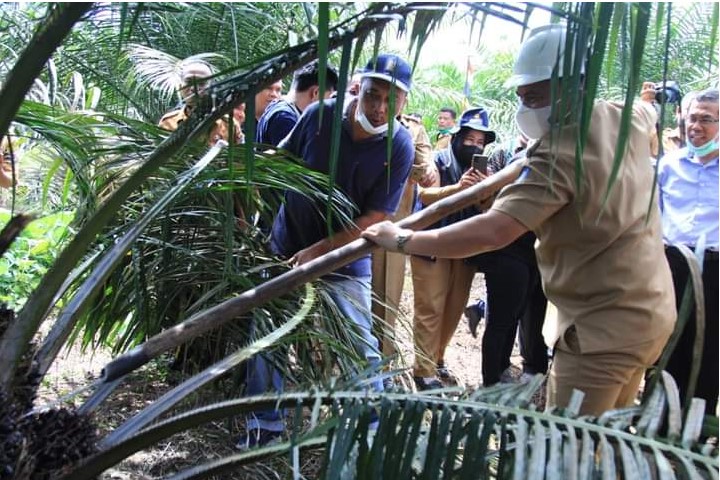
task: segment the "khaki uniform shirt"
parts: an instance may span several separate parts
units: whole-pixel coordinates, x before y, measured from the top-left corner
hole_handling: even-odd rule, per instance
[[[429,137],[422,123],[418,120],[412,117],[406,115],[402,115],[400,121],[410,132],[415,150],[415,153],[413,165],[422,165],[426,167],[434,168],[432,157],[432,150]],[[412,211],[414,203],[414,189],[415,181],[409,178],[405,186],[397,211],[393,217],[394,221],[402,219],[408,216]]]
[[[185,121],[189,117],[190,113],[186,107],[166,113],[160,120],[158,126],[166,130],[173,131],[177,130],[181,122]],[[224,118],[216,120],[210,131],[207,142],[211,147],[220,139],[228,141],[228,129],[229,122],[225,116]],[[235,121],[236,139],[236,143],[242,143],[242,132],[239,125]]]
[[[662,137],[663,155],[682,148],[683,144],[683,139],[678,128],[665,128],[662,133]],[[659,140],[656,132],[655,134],[654,132],[651,144],[651,150],[652,156],[658,158],[659,156]]]
[[[435,150],[442,150],[448,147],[449,146],[451,141],[452,135],[448,134],[438,134],[437,140],[435,146]]]
[[[10,155],[11,151],[8,139],[8,135],[4,135],[0,141],[0,187],[5,188],[11,188],[13,185],[13,171],[12,167],[13,163]],[[15,165],[15,180],[18,181],[17,163]]]
[[[679,128],[665,128],[662,133],[662,138],[664,153],[666,153],[680,149],[683,145],[683,139],[681,134]]]
[[[654,129],[656,113],[641,102],[635,104],[626,153],[606,205],[603,201],[612,168],[622,109],[619,103],[597,102],[593,110],[588,141],[582,158],[584,170],[580,190],[576,189],[575,172],[576,126],[564,127],[551,149],[548,135],[529,148],[525,166],[517,181],[503,190],[491,208],[512,216],[538,236],[537,257],[547,298],[558,307],[558,326],[555,341],[573,324],[576,328],[582,353],[608,351],[630,347],[667,336],[674,326],[676,314],[672,281],[662,242],[659,209],[656,201],[650,202],[654,177],[650,159],[649,140]]]

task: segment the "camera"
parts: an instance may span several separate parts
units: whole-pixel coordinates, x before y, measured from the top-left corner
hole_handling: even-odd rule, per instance
[[[680,87],[678,83],[674,81],[668,81],[664,83],[655,83],[655,101],[658,103],[670,103],[679,104],[682,98]]]

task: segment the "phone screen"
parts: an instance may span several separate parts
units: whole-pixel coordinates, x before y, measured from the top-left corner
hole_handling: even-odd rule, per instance
[[[478,154],[474,154],[472,160],[472,168],[478,171],[483,174],[487,175],[487,167],[488,157],[484,155]]]

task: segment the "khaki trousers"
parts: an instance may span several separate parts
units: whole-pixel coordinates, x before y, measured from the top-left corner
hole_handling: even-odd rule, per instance
[[[575,326],[568,328],[556,343],[554,357],[547,384],[547,407],[557,406],[564,407],[568,405],[573,389],[581,390],[585,395],[579,413],[583,415],[587,414],[598,416],[607,410],[632,406],[638,393],[640,383],[646,371],[659,357],[668,339],[666,336],[637,345],[614,351],[593,352],[582,354],[580,347]]]
[[[397,253],[388,252],[383,249],[376,249],[372,255],[372,289],[373,293],[372,310],[374,317],[382,320],[376,329],[381,346],[383,356],[391,356],[396,353],[395,342],[395,325],[405,278],[406,255]],[[396,222],[411,214],[415,199],[415,182],[408,181],[405,185],[397,211],[389,220]]]
[[[444,359],[445,350],[453,335],[465,308],[476,267],[466,265],[462,259],[437,259],[433,261],[419,257],[411,257],[412,276],[414,292],[414,333],[415,353],[414,376],[428,377],[436,375],[436,365]]]
[[[372,285],[373,293],[372,312],[375,318],[381,319],[378,326],[380,343],[383,356],[389,357],[396,353],[395,342],[395,325],[405,278],[406,255],[398,253],[388,252],[382,249],[377,249],[372,256]]]

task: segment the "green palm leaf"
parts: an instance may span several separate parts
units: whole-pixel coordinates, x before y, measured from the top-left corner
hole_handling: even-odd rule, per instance
[[[315,300],[315,294],[312,286],[308,286],[302,305],[289,321],[268,335],[254,342],[250,345],[231,355],[200,373],[194,376],[168,392],[150,406],[117,428],[100,443],[100,448],[107,448],[128,438],[157,418],[166,411],[202,386],[226,373],[226,372],[259,352],[264,351],[287,335],[303,321],[304,321],[310,312]]]
[[[638,4],[631,7],[631,65],[625,99],[625,104],[621,116],[618,139],[615,151],[614,163],[608,181],[608,186],[603,200],[601,212],[608,201],[612,186],[615,182],[626,150],[633,103],[640,81],[639,77],[650,16],[650,8],[648,4]]]
[[[63,308],[38,353],[39,374],[44,375],[69,336],[79,316],[102,286],[104,282],[142,232],[155,217],[162,212],[173,199],[213,160],[227,144],[223,140],[209,150],[207,154],[196,163],[193,167],[180,177],[176,185],[156,202],[152,206],[144,217],[139,221],[102,256],[97,265],[84,281],[67,305]]]
[[[28,46],[20,56],[12,70],[7,76],[0,92],[0,137],[5,135],[11,122],[28,91],[48,59],[68,34],[73,25],[91,8],[92,4],[88,3],[61,3],[49,5],[47,20],[41,24],[33,36]]]
[[[539,381],[529,386],[504,385],[484,393],[480,390],[474,401],[465,398],[449,399],[426,395],[385,394],[380,398],[357,392],[327,392],[286,394],[228,401],[194,410],[168,419],[102,451],[76,471],[63,478],[90,478],[129,454],[194,425],[269,406],[288,407],[299,404],[315,408],[320,404],[329,405],[335,413],[327,421],[291,442],[256,450],[255,455],[278,454],[300,445],[328,443],[324,451],[327,456],[322,478],[344,478],[346,472],[354,472],[354,478],[377,478],[378,472],[394,471],[403,478],[441,478],[451,472],[459,478],[477,478],[479,472],[498,464],[492,478],[542,478],[547,459],[552,457],[556,469],[564,473],[577,472],[580,479],[611,474],[618,470],[626,476],[641,471],[662,474],[680,466],[693,478],[718,468],[717,452],[709,456],[695,452],[697,436],[689,436],[685,445],[657,440],[642,433],[642,418],[656,413],[639,408],[606,412],[601,418],[564,416],[557,412],[532,412],[507,393],[538,389]],[[234,456],[178,474],[178,478],[201,478],[238,464],[245,458]],[[377,410],[381,423],[377,434],[367,428],[372,410]],[[459,445],[456,455],[441,455],[448,443]],[[659,390],[656,395],[660,404],[667,401]],[[495,403],[498,397],[509,398],[509,403]],[[635,424],[640,433],[634,434],[628,431]]]

